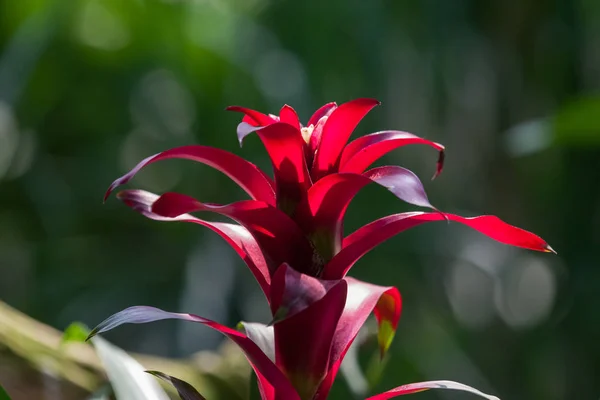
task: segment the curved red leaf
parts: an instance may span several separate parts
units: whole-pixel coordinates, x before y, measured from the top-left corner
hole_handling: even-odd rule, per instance
[[[384,187],[394,194],[398,198],[410,204],[422,207],[434,208],[429,201],[423,185],[417,175],[408,169],[397,166],[382,166],[366,171],[362,175],[368,178],[372,181]]]
[[[316,125],[321,118],[325,116],[329,116],[337,107],[337,105],[335,102],[331,102],[324,105],[314,112],[310,119],[309,120],[306,126],[310,126],[311,125],[316,126]]]
[[[286,264],[282,264],[277,270],[272,279],[272,286],[270,304],[273,315],[273,323],[276,323],[286,318],[288,318],[302,311],[320,299],[334,286],[340,282],[336,280],[321,280],[313,276],[301,273]]]
[[[269,116],[254,110],[239,106],[230,106],[225,109],[229,111],[240,112],[245,115],[243,122],[248,123],[253,126],[267,126],[278,121],[270,116]]]
[[[131,323],[138,324],[168,319],[184,320],[203,324],[222,333],[238,345],[245,355],[255,371],[262,385],[275,388],[277,395],[289,400],[301,400],[290,383],[277,367],[260,349],[257,345],[244,334],[236,330],[227,327],[216,322],[193,314],[175,313],[165,311],[157,308],[145,306],[134,306],[126,309],[109,317],[93,329],[86,341],[96,335],[113,329],[123,324]]]
[[[306,153],[307,165],[308,168],[311,169],[314,162],[314,158],[317,150],[319,146],[322,135],[323,129],[329,117],[326,116],[318,121],[316,125],[311,125],[306,129],[311,129],[310,127],[312,126],[312,131],[309,138],[305,153]]]
[[[415,393],[433,389],[443,389],[458,390],[468,392],[490,400],[499,400],[498,397],[486,394],[478,390],[466,385],[457,382],[440,380],[441,381],[432,381],[415,383],[403,385],[385,392],[370,397],[365,400],[387,400],[402,395]]]
[[[315,181],[332,172],[337,168],[341,152],[349,139],[353,131],[361,120],[371,109],[380,104],[378,100],[372,99],[361,98],[343,104],[333,110],[324,127],[319,146],[316,152],[315,159],[312,169],[311,174]]]
[[[396,330],[401,311],[401,299],[399,291],[393,287],[384,287],[367,283],[351,278],[344,279],[348,284],[348,292],[346,304],[339,321],[333,340],[330,356],[330,368],[327,376],[320,386],[314,400],[325,400],[345,355],[360,329],[370,314],[374,312],[378,322],[379,328],[378,336],[380,351],[383,356],[389,347]]]
[[[186,213],[202,211],[213,212],[231,218],[246,228],[256,238],[271,266],[287,262],[295,266],[309,268],[313,259],[313,249],[293,220],[280,210],[263,202],[249,200],[237,202],[226,205],[219,205],[203,203],[189,196],[177,193],[165,193],[157,199],[150,210],[157,215],[174,218]],[[275,272],[271,268],[271,273]]]
[[[323,275],[324,279],[338,279],[344,276],[357,260],[373,248],[395,235],[415,226],[428,222],[444,220],[446,219],[464,224],[499,242],[510,245],[543,252],[554,252],[550,246],[540,237],[532,233],[504,222],[496,216],[482,216],[467,218],[452,214],[444,213],[431,213],[413,212],[392,215],[379,219],[362,227],[344,239],[342,249],[325,267]]]
[[[360,137],[347,145],[342,154],[340,161],[340,172],[350,172],[361,173],[380,157],[395,149],[406,145],[415,144],[423,144],[428,145],[438,150],[439,154],[436,171],[434,178],[442,172],[444,157],[444,146],[440,144],[421,138],[410,133],[399,131],[383,131]]]
[[[262,128],[242,129],[242,133],[247,134],[253,131],[259,135],[272,162],[275,178],[277,206],[288,214],[292,214],[296,205],[304,196],[307,189],[311,186],[311,181],[306,164],[305,155],[305,142],[299,130],[286,123],[278,122]],[[240,127],[238,127],[238,136],[240,133]]]
[[[297,114],[295,110],[290,106],[286,104],[281,108],[279,117],[281,122],[286,123],[296,128],[296,129],[300,129],[301,125]]]
[[[303,230],[309,234],[320,253],[327,260],[331,259],[341,248],[343,231],[343,217],[352,199],[363,187],[372,182],[379,184],[407,203],[419,206],[434,208],[429,202],[422,184],[417,176],[408,169],[395,166],[386,166],[373,169],[362,174],[346,173],[338,173],[329,175],[316,182],[308,191],[306,199],[298,209],[296,220]]]
[[[329,370],[329,356],[337,325],[347,299],[347,283],[343,280],[339,280],[322,298],[300,312],[279,322],[274,325],[277,364],[286,374],[302,399],[311,399]]]
[[[117,187],[126,183],[131,179],[143,168],[148,165],[161,160],[176,158],[193,160],[210,166],[218,170],[226,175],[234,181],[254,199],[262,201],[272,205],[275,205],[275,195],[271,179],[267,176],[255,165],[236,155],[220,149],[206,146],[196,145],[189,145],[168,150],[149,157],[143,160],[139,163],[128,173],[114,181],[108,189],[104,197],[105,201],[113,190]]]
[[[309,121],[307,128],[312,130],[306,151],[307,166],[310,171],[312,168],[317,148],[319,147],[322,135],[323,129],[327,121],[329,116],[337,107],[336,103],[328,103],[315,112]]]
[[[268,299],[270,295],[270,287],[271,279],[269,269],[275,270],[276,265],[268,265],[262,250],[256,240],[248,230],[242,226],[229,223],[206,221],[188,214],[183,214],[173,218],[161,216],[151,211],[152,204],[160,197],[155,194],[141,190],[126,190],[118,193],[117,197],[127,205],[136,211],[150,219],[168,222],[188,222],[198,224],[206,227],[212,230],[221,236],[238,254],[242,258],[249,268]]]

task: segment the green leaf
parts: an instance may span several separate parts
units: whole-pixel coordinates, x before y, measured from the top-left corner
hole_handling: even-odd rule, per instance
[[[10,396],[8,394],[3,388],[0,384],[0,400],[11,400]]]
[[[72,342],[79,342],[83,343],[87,337],[89,333],[89,328],[83,324],[79,322],[74,322],[66,328],[62,337],[61,344]]]
[[[250,376],[249,398],[249,400],[261,400],[261,397],[260,392],[258,386],[258,382],[256,374],[253,371]]]
[[[374,353],[369,361],[365,371],[365,376],[368,382],[369,389],[372,390],[377,387],[380,382],[389,359],[389,355],[384,356],[382,360],[380,353]]]
[[[560,144],[587,146],[591,145],[596,146],[600,146],[600,97],[594,96],[580,98],[569,103],[559,110],[555,116],[553,121],[553,125],[556,142]]]

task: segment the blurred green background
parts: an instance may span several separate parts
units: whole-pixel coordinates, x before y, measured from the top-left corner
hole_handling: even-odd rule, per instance
[[[177,145],[196,143],[229,149],[268,169],[269,162],[257,138],[250,138],[240,150],[234,130],[241,116],[223,111],[231,104],[276,113],[285,102],[295,107],[304,122],[323,103],[372,96],[384,102],[360,124],[354,136],[386,129],[401,129],[442,143],[447,147],[446,170],[431,183],[437,154],[427,147],[396,150],[384,162],[412,168],[423,180],[432,203],[443,210],[469,216],[489,213],[543,236],[558,252],[558,257],[503,246],[456,224],[430,224],[400,235],[376,249],[353,267],[352,276],[380,284],[397,286],[403,294],[404,312],[378,390],[425,379],[454,379],[506,399],[590,399],[600,394],[600,270],[596,251],[600,246],[600,4],[597,0],[440,0],[300,1],[264,0],[0,0],[0,299],[39,320],[62,330],[75,319],[92,326],[125,306],[144,304],[199,314],[233,326],[239,319],[268,322],[267,306],[244,264],[212,231],[184,224],[164,224],[144,219],[112,198],[103,206],[101,197],[109,183],[147,156]],[[128,186],[158,192],[177,190],[210,202],[231,202],[245,195],[221,174],[190,161],[168,161],[149,167]],[[172,322],[121,328],[106,337],[127,350],[176,357],[218,346],[222,338],[205,328]],[[368,187],[351,203],[346,226],[348,232],[377,217],[410,209],[381,188]],[[468,399],[468,394],[430,392],[414,395],[420,399]],[[350,399],[346,381],[339,377],[332,399]],[[54,392],[43,398],[64,398]]]

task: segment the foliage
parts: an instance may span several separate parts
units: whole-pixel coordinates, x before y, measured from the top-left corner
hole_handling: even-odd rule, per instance
[[[275,113],[282,103],[294,104],[303,120],[320,104],[335,99],[341,102],[360,96],[380,98],[384,104],[363,121],[357,133],[364,134],[382,126],[399,127],[446,146],[447,169],[434,184],[423,182],[436,207],[465,216],[489,212],[540,234],[551,242],[561,256],[540,258],[521,252],[497,251],[484,239],[474,239],[466,227],[422,226],[368,254],[352,271],[359,280],[397,285],[407,305],[378,391],[395,385],[400,376],[409,381],[447,376],[512,399],[542,398],[551,400],[597,397],[596,368],[600,330],[597,257],[599,181],[598,114],[592,111],[598,95],[598,33],[600,10],[596,1],[405,2],[226,0],[222,1],[0,0],[0,279],[1,299],[59,330],[75,319],[92,325],[115,310],[137,303],[193,311],[232,325],[241,319],[269,321],[259,293],[233,252],[219,246],[209,233],[181,225],[160,225],[132,217],[115,202],[100,204],[101,189],[144,157],[167,148],[194,143],[232,150],[266,169],[269,165],[256,140],[247,140],[241,152],[231,134],[237,121],[222,111],[229,104],[245,104]],[[140,173],[137,184],[150,191],[180,191],[220,204],[240,198],[240,191],[219,174],[174,160]],[[136,328],[117,330],[110,339],[126,350],[176,357],[218,345],[219,339],[204,331],[177,324],[156,324],[142,341]],[[392,195],[369,186],[349,205],[346,233],[381,215],[405,211]],[[511,153],[511,129],[535,120],[549,135],[520,135],[525,141],[543,137],[532,152]],[[398,157],[422,178],[433,170],[427,150],[399,150]],[[375,343],[366,342],[358,350],[360,362],[369,362]],[[332,397],[348,399],[348,390],[342,382],[333,388]],[[204,299],[217,293],[226,300],[216,303]]]

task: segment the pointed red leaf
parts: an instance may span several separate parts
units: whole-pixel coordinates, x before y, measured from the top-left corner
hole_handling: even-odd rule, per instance
[[[325,378],[329,368],[329,356],[332,342],[336,328],[347,298],[347,283],[341,280],[326,293],[322,298],[300,312],[279,322],[274,325],[277,364],[286,374],[302,399],[311,399],[321,382]]]
[[[300,129],[301,125],[297,114],[295,110],[290,106],[285,104],[280,111],[280,122],[286,123],[296,128],[296,129]]]
[[[288,214],[292,214],[296,205],[304,196],[306,191],[311,184],[305,159],[305,142],[299,130],[286,123],[278,122],[262,128],[249,128],[242,123],[238,128],[238,135],[256,132],[259,136],[272,162],[275,177],[277,206]]]
[[[311,175],[315,181],[332,172],[336,169],[342,151],[355,128],[365,115],[374,107],[380,104],[378,100],[361,98],[343,104],[333,110],[324,127],[320,143],[315,156],[315,160],[312,168]]]
[[[389,347],[396,331],[401,311],[401,299],[399,291],[393,287],[384,287],[367,283],[351,278],[344,279],[348,284],[348,292],[346,304],[339,321],[333,340],[330,356],[330,369],[326,378],[321,385],[315,400],[326,399],[345,354],[356,337],[360,329],[370,314],[374,312],[378,322],[379,328],[378,338],[380,347],[380,351],[383,356]]]
[[[302,311],[320,299],[334,286],[340,281],[333,280],[325,281],[306,274],[301,273],[286,264],[282,264],[277,270],[272,279],[272,286],[270,306],[273,314],[275,323],[292,316]]]
[[[344,239],[341,251],[326,265],[323,275],[324,279],[338,279],[344,276],[357,260],[376,246],[399,233],[427,222],[438,221],[447,219],[461,223],[470,227],[501,243],[533,250],[545,252],[553,252],[552,248],[540,237],[532,233],[504,222],[495,216],[482,216],[467,218],[452,214],[412,212],[392,215],[379,219],[362,227]]]
[[[335,102],[331,102],[324,105],[317,110],[311,117],[308,122],[306,126],[310,126],[311,125],[316,126],[316,125],[321,118],[325,116],[329,116],[337,107],[337,105]]]
[[[193,314],[175,313],[165,311],[157,308],[145,306],[134,306],[126,309],[109,317],[93,329],[86,340],[88,340],[96,335],[113,329],[123,324],[131,323],[138,324],[168,319],[177,319],[200,323],[218,331],[225,335],[239,346],[256,372],[263,385],[270,387],[276,388],[277,394],[286,399],[295,400],[300,400],[300,399],[290,383],[283,374],[277,367],[260,349],[257,345],[244,334],[240,332],[217,323],[213,321]]]
[[[248,230],[242,226],[229,223],[206,221],[188,214],[183,214],[173,218],[166,217],[156,214],[151,211],[152,204],[160,197],[155,194],[141,190],[126,190],[118,193],[117,197],[127,205],[136,211],[150,219],[169,222],[188,222],[198,224],[206,227],[212,230],[221,236],[238,254],[245,262],[258,282],[266,297],[269,298],[271,280],[269,270],[270,268],[275,269],[275,265],[269,266],[266,261],[262,250],[256,240]]]
[[[337,107],[337,103],[328,103],[315,112],[309,121],[306,129],[312,129],[306,150],[307,169],[311,170],[313,165],[317,148],[319,147],[322,135],[323,129],[330,115]]]
[[[439,151],[439,155],[435,177],[441,173],[443,168],[444,152],[444,146],[440,144],[421,138],[410,133],[399,131],[383,131],[364,136],[358,138],[346,146],[342,154],[340,162],[340,172],[350,172],[361,173],[380,157],[395,149],[406,145],[415,144],[423,144],[431,146]]]
[[[193,160],[210,166],[225,174],[235,182],[253,198],[274,205],[275,203],[275,195],[271,179],[264,174],[258,167],[238,156],[223,150],[211,147],[196,145],[189,145],[168,150],[147,158],[138,163],[131,171],[114,181],[110,186],[105,195],[104,200],[106,200],[112,191],[117,187],[128,182],[131,179],[143,168],[148,165],[161,160],[176,158]]]
[[[151,211],[158,215],[172,218],[186,213],[202,211],[213,212],[231,218],[246,228],[256,239],[266,256],[275,266],[287,262],[300,268],[310,266],[313,259],[313,249],[293,220],[280,210],[263,202],[249,200],[237,202],[226,205],[220,205],[203,203],[187,195],[176,193],[164,193],[152,206]]]
[[[410,204],[426,207],[434,208],[429,202],[422,184],[417,176],[409,170],[395,166],[386,166],[370,170],[361,175],[352,173],[338,173],[329,175],[316,182],[308,191],[308,196],[298,209],[298,215],[295,219],[312,240],[318,250],[325,260],[329,260],[341,249],[343,230],[343,218],[348,206],[353,198],[363,187],[372,182],[376,183],[386,188],[400,199]]]
[[[440,380],[441,381],[432,381],[415,383],[403,385],[380,394],[370,397],[365,400],[387,400],[402,395],[415,393],[433,389],[443,389],[458,390],[468,392],[490,400],[499,400],[498,397],[486,394],[478,390],[466,385],[457,382]]]
[[[309,141],[306,150],[307,166],[311,169],[314,162],[314,158],[317,150],[320,144],[324,126],[326,125],[329,116],[323,116],[315,125],[309,125],[309,130],[311,126],[313,126]]]
[[[243,122],[248,123],[253,126],[267,126],[278,121],[270,116],[269,116],[254,110],[243,107],[237,106],[230,106],[225,109],[229,111],[240,112],[245,115]]]

